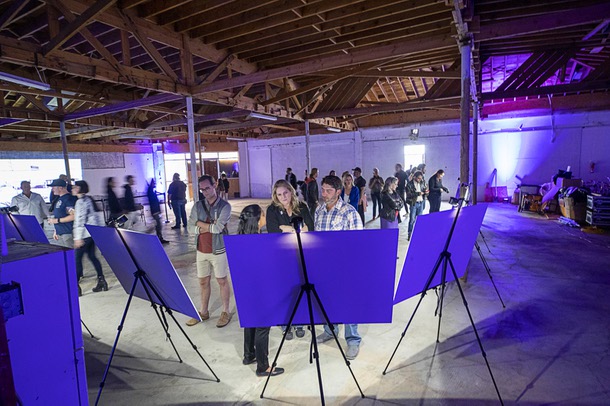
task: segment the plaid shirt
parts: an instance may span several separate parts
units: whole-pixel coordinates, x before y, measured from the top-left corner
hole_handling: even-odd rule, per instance
[[[320,204],[315,212],[315,231],[330,231],[353,230],[360,230],[364,228],[360,217],[357,211],[350,205],[339,199],[333,207],[328,212],[325,204]]]

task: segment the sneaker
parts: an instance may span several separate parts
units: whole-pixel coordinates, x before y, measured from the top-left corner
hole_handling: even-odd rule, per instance
[[[328,333],[325,330],[324,332],[317,336],[316,339],[317,343],[323,343],[333,339],[333,335]]]
[[[193,326],[201,322],[209,319],[209,312],[208,310],[205,314],[198,312],[200,316],[201,320],[198,320],[194,318],[189,319],[186,323],[187,326]]]
[[[176,229],[180,229],[180,225],[176,225],[176,226],[171,227],[171,229],[175,230]]]
[[[296,328],[296,336],[299,338],[301,338],[305,336],[305,332],[303,328]]]
[[[359,353],[359,346],[357,345],[348,345],[346,353],[346,358],[349,360],[354,360],[357,356]]]
[[[286,340],[292,340],[294,337],[293,331],[292,330],[285,332]]]
[[[232,317],[233,316],[229,313],[223,311],[216,325],[219,328],[226,326],[230,321]]]
[[[279,367],[275,367],[272,371],[270,375],[272,376],[276,376],[281,374],[284,373],[284,368]],[[260,377],[265,377],[269,376],[269,372],[265,371],[258,371],[257,370],[256,375]]]
[[[164,244],[168,244],[171,242],[169,241],[164,239],[160,239],[161,244],[166,245]]]

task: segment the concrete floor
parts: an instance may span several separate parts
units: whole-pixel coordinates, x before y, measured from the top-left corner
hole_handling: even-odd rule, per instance
[[[501,394],[506,404],[610,405],[610,234],[593,234],[570,228],[548,218],[528,213],[517,213],[516,205],[494,204],[489,207],[482,230],[491,251],[483,250],[506,306],[504,310],[478,257],[473,251],[465,294]],[[286,342],[278,363],[287,373],[271,379],[263,400],[259,397],[265,381],[255,375],[255,365],[242,366],[243,333],[236,314],[227,328],[215,328],[220,306],[217,285],[213,284],[210,321],[185,329],[221,380],[218,384],[174,324],[170,331],[184,363],[179,363],[148,303],[138,299],[133,301],[101,399],[101,404],[112,405],[287,404],[299,405],[320,404],[315,365],[309,363],[309,341],[304,338]],[[327,404],[390,405],[469,405],[498,404],[497,396],[456,286],[452,283],[446,297],[439,345],[435,345],[437,319],[433,316],[437,297],[431,293],[425,297],[386,375],[381,374],[419,298],[415,297],[395,306],[393,324],[359,326],[363,339],[360,354],[351,366],[366,397],[362,399],[334,343],[320,345],[322,373]],[[87,263],[80,304],[83,320],[97,338],[93,339],[85,333],[86,365],[90,400],[93,405],[126,300],[127,295],[104,261],[110,287],[109,292],[91,293],[96,277]],[[171,244],[166,246],[167,253],[195,304],[200,301],[194,262],[194,239],[183,230],[171,230],[168,223],[163,232]],[[406,226],[402,223],[396,275],[398,280],[407,249]],[[281,339],[281,329],[273,328],[270,337],[270,359],[274,356]],[[243,199],[231,201],[235,215],[248,204],[256,202],[266,206],[268,201]],[[367,224],[367,228],[379,228],[377,220]],[[237,218],[233,216],[230,229],[234,233]],[[183,326],[187,317],[177,314],[177,318]]]

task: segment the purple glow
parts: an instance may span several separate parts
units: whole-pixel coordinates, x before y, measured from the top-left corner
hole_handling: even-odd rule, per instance
[[[394,300],[394,305],[422,292],[440,254],[443,250],[452,225],[453,219],[458,210],[450,210],[424,215],[418,217],[409,247]],[[450,245],[449,250],[458,277],[463,276],[471,256],[474,245],[488,206],[480,204],[475,206],[465,207],[461,210]],[[429,288],[437,286],[441,283],[441,266],[437,272]],[[446,278],[447,282],[454,280],[450,267],[448,265]]]
[[[395,276],[398,229],[330,232],[310,232],[301,234],[305,260],[310,282],[314,284],[332,323],[388,323],[392,321],[392,298]],[[296,234],[225,235],[225,242],[241,327],[261,327],[287,324],[303,281]],[[294,320],[294,324],[309,324],[306,297],[301,302]],[[323,323],[324,319],[318,307],[314,305],[314,319],[316,324]]]

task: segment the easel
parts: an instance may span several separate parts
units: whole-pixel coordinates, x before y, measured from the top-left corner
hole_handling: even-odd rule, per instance
[[[503,401],[501,396],[488,360],[469,308],[456,271],[451,258],[451,252],[448,251],[458,218],[465,200],[463,197],[458,200],[458,208],[442,252],[440,253],[433,269],[429,276],[425,285],[421,293],[420,298],[386,366],[383,371],[383,375],[387,374],[387,370],[397,351],[416,313],[432,283],[435,276],[442,264],[441,277],[441,287],[440,304],[438,310],[439,317],[436,342],[439,342],[441,322],[447,272],[447,266],[449,266],[459,290],[464,306],[466,310],[491,378],[500,403],[503,405]]]
[[[305,283],[301,287],[298,296],[287,325],[286,332],[291,330],[293,320],[303,297],[305,295],[307,299],[309,322],[309,326],[311,334],[311,349],[310,363],[313,363],[312,358],[315,359],[320,392],[321,405],[325,405],[322,377],[319,359],[318,344],[316,339],[312,298],[312,293],[324,317],[325,322],[329,325],[331,332],[341,354],[354,380],[362,398],[365,397],[346,357],[335,332],[334,327],[329,318],[314,285],[310,283],[305,262],[300,233],[303,219],[299,217],[292,218],[292,223],[296,232],[302,270]],[[259,398],[264,398],[264,393],[274,368],[276,367],[278,358],[280,354],[287,335],[284,334],[281,341],[273,361],[263,389]]]
[[[118,229],[116,231],[135,266],[137,270],[134,274],[134,279],[122,318],[117,329],[117,333],[102,380],[100,383],[95,405],[98,405],[112,361],[127,315],[128,311],[138,283],[140,283],[145,291],[151,306],[154,310],[167,338],[170,342],[181,364],[183,362],[172,340],[169,330],[169,324],[163,312],[167,313],[178,327],[194,350],[211,372],[216,379],[216,383],[221,381],[211,368],[175,317],[171,308],[168,307],[165,300],[155,287],[148,277],[145,271],[141,269],[132,251],[121,234]],[[160,303],[161,309],[158,309],[151,293],[151,291]]]

